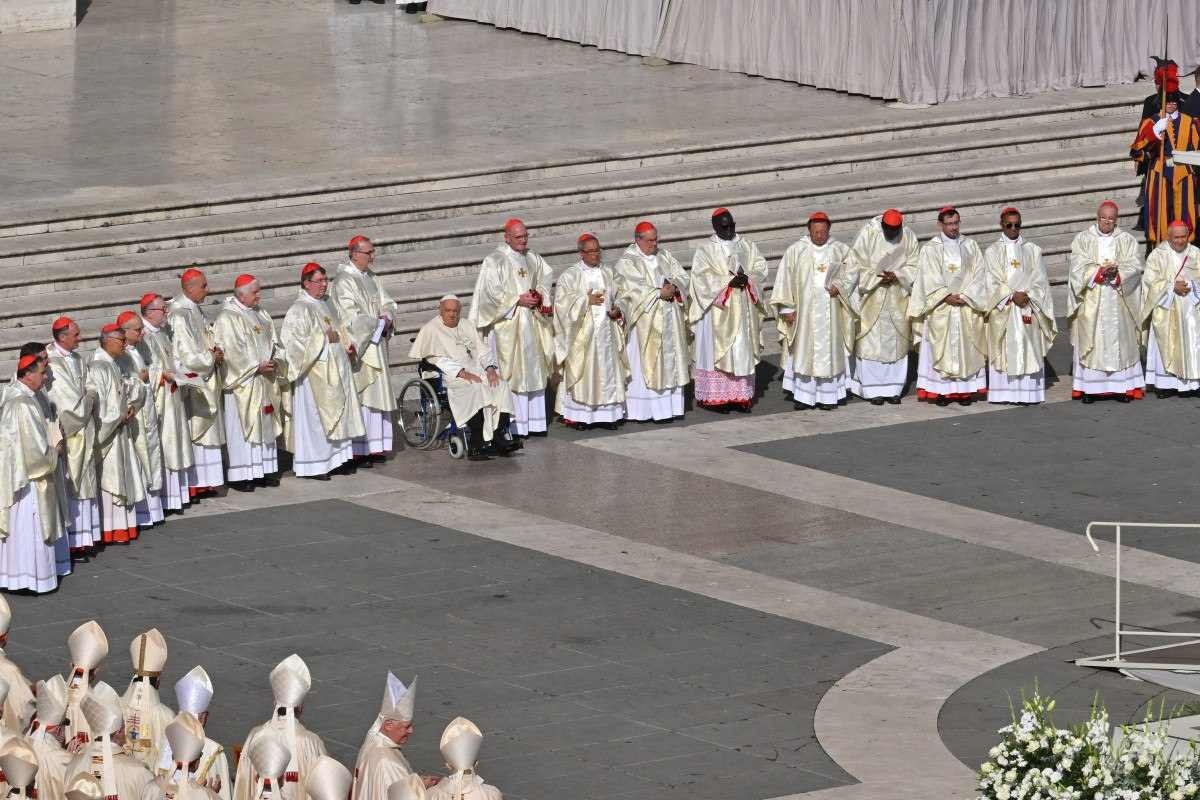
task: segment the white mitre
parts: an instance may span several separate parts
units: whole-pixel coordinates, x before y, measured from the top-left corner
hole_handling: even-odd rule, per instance
[[[187,711],[198,717],[207,711],[214,695],[214,686],[208,673],[200,666],[196,666],[176,682],[174,688],[178,707],[180,711]]]
[[[7,634],[11,623],[12,617],[11,609],[6,599],[0,594],[0,636]]]
[[[107,638],[103,630],[97,622],[91,620],[77,627],[70,635],[68,639],[68,646],[73,666],[84,670],[95,669],[103,662],[108,653],[108,643]]]
[[[37,682],[35,704],[37,721],[41,728],[60,725],[65,717],[68,703],[66,682],[61,675],[56,674],[50,678]]]
[[[305,780],[305,789],[312,800],[345,800],[349,796],[353,780],[352,776],[349,770],[339,762],[328,756],[321,756],[310,770]]]
[[[448,766],[460,773],[473,770],[483,738],[481,730],[472,722],[462,717],[458,717],[449,723],[441,736],[439,748]]]
[[[410,773],[404,777],[392,783],[387,789],[387,800],[426,800],[427,796],[425,785],[420,775],[414,773]]]
[[[294,708],[302,704],[312,684],[311,673],[302,658],[296,654],[292,654],[278,664],[271,672],[269,678],[276,707]]]
[[[180,711],[174,719],[166,727],[164,733],[170,748],[172,760],[177,763],[189,764],[201,757],[206,737],[203,727],[195,716],[187,711]]]
[[[37,754],[28,739],[22,736],[12,736],[0,748],[0,768],[4,773],[6,782],[11,789],[24,790],[33,786],[38,769],[39,763]]]
[[[157,677],[164,669],[168,653],[167,645],[164,637],[158,629],[151,629],[135,637],[132,641],[130,647],[130,657],[137,675],[144,676]]]

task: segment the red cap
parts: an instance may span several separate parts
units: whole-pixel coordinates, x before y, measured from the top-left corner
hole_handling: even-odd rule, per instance
[[[309,262],[302,268],[301,275],[302,279],[306,278],[315,271],[322,269],[321,265],[316,262]]]
[[[56,332],[68,328],[74,321],[70,318],[66,316],[61,316],[52,322],[52,331]]]
[[[242,274],[237,277],[234,284],[235,288],[240,288],[255,282],[257,280],[254,276],[247,274]]]
[[[810,225],[815,222],[824,222],[830,225],[830,220],[827,214],[823,211],[816,211],[811,214],[806,223]]]
[[[638,223],[635,227],[635,236],[652,230],[656,230],[655,226],[648,221],[644,220]]]
[[[578,245],[582,246],[585,241],[589,240],[598,241],[597,237],[593,233],[585,232],[578,237],[577,242]]]
[[[524,226],[523,220],[513,217],[515,218],[509,218],[504,224],[503,228],[505,232],[510,232],[518,226]]]
[[[1183,226],[1187,229],[1189,233],[1193,230],[1193,226],[1190,221],[1181,219],[1174,219],[1169,223],[1168,228],[1169,229],[1176,226]]]
[[[1119,213],[1119,209],[1118,205],[1114,201],[1110,199],[1106,199],[1100,203],[1098,208],[1098,212],[1106,207],[1111,207],[1115,212]]]
[[[147,293],[142,296],[139,303],[140,307],[144,309],[156,300],[160,296],[155,293]]]
[[[1020,215],[1020,210],[1013,206],[1009,206],[1002,209],[1000,216],[1003,217],[1010,214],[1015,214]]]
[[[893,208],[885,211],[882,216],[882,223],[890,227],[900,227],[903,223],[903,215],[897,210]]]
[[[939,216],[943,214],[952,213],[958,213],[956,208],[951,205],[947,205],[939,208]]]
[[[101,330],[101,334],[107,334],[119,331],[121,327],[115,322],[102,326]]]
[[[126,322],[138,318],[138,315],[131,311],[127,310],[119,314],[116,319],[116,326],[123,327]]]
[[[21,357],[18,361],[18,371],[27,369],[33,365],[38,360],[38,356],[35,354],[28,354]]]
[[[358,244],[364,241],[368,241],[368,237],[361,235],[354,235],[350,240],[348,244],[348,249],[352,249]]]
[[[198,269],[194,268],[189,268],[183,272],[180,279],[182,284],[186,283],[195,279],[204,277],[203,273]]]
[[[713,210],[712,215],[713,218],[729,213],[727,208],[723,207],[720,207]]]

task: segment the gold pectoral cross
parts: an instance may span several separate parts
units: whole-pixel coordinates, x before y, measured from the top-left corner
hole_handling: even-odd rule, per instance
[[[823,273],[827,271],[828,267],[828,263],[821,263],[817,265],[817,271]]]
[[[1010,266],[1014,269],[1019,269],[1022,263],[1017,259],[1012,259],[1010,262]]]
[[[524,278],[528,276],[528,271],[523,267],[518,270],[518,277]]]
[[[947,265],[947,270],[952,273],[956,273],[959,269],[959,265],[955,263],[951,263]]]

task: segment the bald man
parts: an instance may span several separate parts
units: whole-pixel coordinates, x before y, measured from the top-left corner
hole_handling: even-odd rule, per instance
[[[201,309],[209,292],[205,275],[199,269],[188,269],[181,276],[182,295],[173,299],[169,305],[168,320],[172,334],[173,356],[176,363],[176,381],[183,385],[185,405],[189,419],[192,442],[193,464],[189,472],[189,494],[194,498],[211,492],[225,483],[223,462],[224,428],[222,421],[222,364],[225,354],[215,343],[210,326]]]
[[[523,222],[515,218],[507,221],[504,228],[504,243],[484,259],[475,285],[473,301],[468,318],[495,351],[500,375],[509,385],[514,395],[514,420],[517,436],[544,435],[547,429],[545,390],[553,371],[555,351],[550,291],[553,281],[553,272],[541,256],[529,249],[529,233]]]
[[[1096,223],[1074,237],[1069,261],[1067,312],[1074,352],[1072,397],[1090,404],[1100,397],[1111,397],[1123,403],[1144,395],[1144,375],[1140,359],[1140,284],[1142,268],[1137,239],[1117,226],[1119,210],[1115,202],[1106,199],[1098,208]]]
[[[460,324],[461,303],[455,295],[446,295],[440,300],[438,316],[426,323],[417,334],[409,353],[411,358],[428,360],[441,371],[455,423],[468,430],[468,460],[489,461],[484,449],[489,442],[500,456],[508,456],[515,448],[508,425],[512,410],[512,395],[506,383],[500,377],[494,350],[487,345],[473,326]]]

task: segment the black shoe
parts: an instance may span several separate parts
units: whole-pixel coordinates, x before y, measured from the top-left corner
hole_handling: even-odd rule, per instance
[[[526,435],[529,437],[534,437],[543,438],[548,436],[548,431],[531,431]]]
[[[902,401],[900,396],[893,396],[886,398],[886,403],[893,405],[900,405]]]
[[[964,398],[957,401],[960,406],[970,406],[974,400],[970,398]]]
[[[490,457],[480,449],[473,450],[469,450],[467,456],[467,460],[472,461],[491,461]]]
[[[876,397],[874,398],[870,398],[869,401],[870,404],[876,406],[881,406],[885,403],[885,399],[881,397]]]
[[[280,484],[280,479],[278,473],[274,474],[266,475],[258,479],[260,485],[266,487],[278,487]]]
[[[737,403],[733,404],[733,409],[740,413],[747,414],[751,413],[752,409],[752,404],[748,402],[746,403]]]
[[[1128,403],[1132,400],[1128,395],[1124,394],[1117,394],[1116,397],[1117,401],[1121,403]]]
[[[653,424],[658,425],[664,425],[671,424],[674,420],[674,418],[668,418],[664,419],[652,419]]]
[[[405,3],[404,11],[408,14],[414,14],[418,13],[418,3],[410,3]]]
[[[730,414],[730,406],[727,404],[714,404],[700,403],[701,407],[718,414]]]
[[[809,410],[813,410],[813,406],[808,404],[797,401],[793,401],[793,411]]]
[[[383,464],[387,462],[389,456],[385,453],[375,453],[367,456],[367,459],[374,464]]]
[[[1095,402],[1094,396],[1087,394],[1083,394],[1080,401],[1084,404],[1091,404]]]
[[[309,480],[325,481],[329,481],[331,476],[327,473],[323,474],[311,476],[306,476]]]
[[[943,396],[938,396],[935,401],[935,404],[940,407],[945,407],[949,405],[949,399]]]
[[[823,411],[831,411],[837,409],[837,404],[817,404],[817,408]]]
[[[236,482],[229,482],[228,485],[233,490],[246,493],[252,493],[255,489],[255,485],[253,481],[238,481]]]

